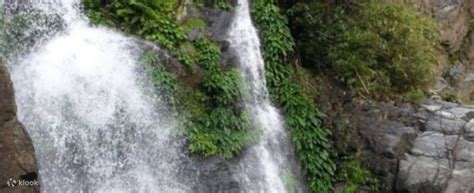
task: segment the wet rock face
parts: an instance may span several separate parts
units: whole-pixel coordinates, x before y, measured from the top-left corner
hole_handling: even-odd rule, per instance
[[[16,108],[13,87],[8,73],[6,67],[2,64],[0,64],[0,192],[17,192],[28,193],[39,192],[39,185],[34,184],[29,187],[26,182],[38,183],[38,169],[36,163],[35,152],[31,140],[26,131],[16,117]],[[15,187],[9,187],[7,182],[10,182],[10,185],[15,185]]]
[[[193,190],[194,192],[199,193],[207,193],[211,192],[220,193],[238,193],[243,191],[240,183],[234,175],[238,173],[238,159],[232,160],[231,161],[222,159],[217,157],[214,157],[203,160],[196,160],[194,164],[195,164],[199,174],[198,180]]]
[[[474,192],[474,152],[474,143],[473,139],[474,123],[473,115],[474,111],[474,106],[464,105],[460,105],[449,103],[437,103],[439,104],[424,105],[420,108],[425,108],[431,113],[425,125],[425,130],[416,139],[412,148],[400,162],[397,189],[402,192],[425,193],[434,193],[438,192],[446,193],[469,192]]]

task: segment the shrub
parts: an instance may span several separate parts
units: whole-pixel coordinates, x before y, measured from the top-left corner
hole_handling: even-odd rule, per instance
[[[199,55],[198,62],[204,70],[204,78],[201,85],[201,92],[206,96],[206,100],[202,101],[205,105],[204,114],[196,114],[190,116],[189,132],[190,148],[191,152],[202,154],[206,156],[219,155],[225,158],[230,158],[239,153],[241,149],[253,141],[256,137],[256,131],[252,126],[248,113],[239,108],[242,99],[241,86],[241,80],[239,72],[234,69],[224,69],[220,62],[221,55],[219,47],[215,44],[204,39],[200,39],[195,42],[195,47],[198,51]]]
[[[357,152],[355,155],[348,157],[341,158],[341,162],[337,172],[338,180],[346,183],[347,185],[345,189],[344,188],[344,193],[355,193],[360,191],[360,186],[369,186],[373,192],[379,192],[379,188],[377,185],[377,181],[368,170],[364,169],[360,164],[360,152]]]
[[[411,92],[425,89],[429,86],[433,79],[434,68],[438,60],[439,50],[438,31],[435,22],[430,18],[423,16],[414,9],[403,5],[388,3],[383,3],[373,0],[365,0],[356,6],[332,5],[316,2],[305,4],[300,3],[293,7],[290,13],[294,19],[293,28],[298,40],[298,46],[303,54],[305,65],[317,69],[332,73],[339,79],[363,94],[375,97],[383,96],[396,97],[400,96],[406,99],[404,95]],[[295,32],[299,29],[303,32]]]
[[[255,138],[248,129],[251,128],[249,113],[241,113],[240,115],[236,115],[231,109],[223,107],[217,107],[210,111],[200,117],[193,117],[196,119],[188,125],[189,129],[188,134],[188,138],[190,142],[190,150],[195,153],[199,153],[205,156],[209,156],[218,155],[224,158],[231,158],[240,152],[241,149],[253,141]]]

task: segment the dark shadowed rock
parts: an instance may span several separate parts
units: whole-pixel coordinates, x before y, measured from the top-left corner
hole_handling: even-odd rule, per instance
[[[39,192],[39,186],[34,186],[30,187],[26,186],[19,186],[19,184],[13,188],[7,186],[7,181],[11,179],[16,181],[17,183],[22,180],[30,181],[38,179],[38,169],[36,163],[35,152],[30,138],[28,134],[16,117],[16,107],[14,97],[14,92],[10,77],[5,66],[0,63],[0,192],[15,192],[22,193]]]
[[[222,41],[226,39],[227,30],[229,29],[233,19],[233,13],[217,9],[208,8],[204,8],[202,14],[203,19],[206,20],[207,23],[211,33],[211,36],[215,39],[219,41]]]
[[[225,160],[221,158],[216,157],[212,157],[193,163],[196,164],[198,169],[199,175],[198,181],[195,188],[193,188],[195,193],[237,193],[241,192],[241,185],[237,179],[234,175],[238,173],[238,162]]]
[[[381,181],[383,186],[381,191],[391,191],[393,184],[397,177],[399,161],[411,147],[413,142],[417,135],[417,125],[418,119],[414,115],[418,114],[417,110],[410,105],[402,104],[396,105],[388,103],[380,103],[367,106],[359,106],[360,110],[352,114],[352,122],[358,132],[358,137],[362,140],[360,145],[364,148],[363,155],[363,164],[375,174]],[[370,110],[362,110],[368,108]]]
[[[7,71],[6,67],[2,64],[0,64],[0,95],[0,121],[4,122],[16,116],[16,107],[14,99],[12,95],[13,91],[13,87],[8,74],[7,75]]]

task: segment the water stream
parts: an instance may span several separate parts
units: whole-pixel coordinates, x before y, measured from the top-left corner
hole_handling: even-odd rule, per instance
[[[51,1],[47,3],[39,3],[33,6],[45,13],[59,15],[66,26],[42,43],[37,44],[31,53],[21,54],[14,60],[8,62],[15,88],[19,119],[25,126],[32,138],[39,163],[42,192],[188,192],[188,187],[176,176],[179,157],[173,139],[174,122],[168,116],[159,96],[152,89],[151,84],[145,79],[146,75],[139,70],[139,57],[141,51],[134,41],[116,32],[99,27],[91,27],[85,17],[80,14],[75,0]]]
[[[136,40],[109,29],[91,26],[85,16],[80,13],[78,6],[80,0],[65,0],[63,1],[39,1],[30,6],[44,14],[58,17],[58,22],[41,22],[29,27],[32,35],[40,35],[32,45],[18,45],[25,53],[14,53],[7,62],[15,87],[19,118],[29,132],[34,144],[39,164],[42,192],[192,192],[200,184],[194,184],[200,170],[194,167],[185,174],[180,173],[185,164],[192,164],[182,149],[182,140],[176,140],[176,126],[169,109],[161,99],[159,94],[149,81],[139,62],[140,58],[144,51]],[[231,50],[235,53],[244,82],[247,95],[245,102],[246,107],[251,113],[254,126],[262,130],[262,134],[257,144],[244,151],[237,174],[230,174],[229,178],[237,177],[241,192],[264,193],[302,192],[302,186],[294,182],[298,170],[291,144],[284,127],[284,121],[278,110],[271,102],[266,85],[264,66],[258,34],[252,23],[248,0],[239,0],[233,21],[227,35]]]
[[[237,57],[240,70],[245,83],[246,90],[249,96],[246,100],[246,107],[250,110],[255,127],[263,130],[263,133],[258,144],[252,147],[246,154],[241,164],[243,168],[241,175],[243,181],[245,192],[262,192],[277,193],[289,191],[288,182],[293,178],[294,162],[292,154],[293,150],[284,127],[284,121],[278,110],[271,102],[266,86],[264,62],[260,48],[260,42],[257,31],[252,23],[248,0],[239,0],[235,12],[234,20],[228,34],[228,39],[231,48]]]

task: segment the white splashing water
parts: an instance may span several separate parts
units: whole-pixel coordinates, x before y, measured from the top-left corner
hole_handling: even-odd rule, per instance
[[[246,101],[246,106],[251,111],[255,126],[263,130],[263,135],[258,144],[251,148],[244,158],[242,164],[244,170],[241,175],[244,180],[245,188],[245,192],[267,192],[276,193],[288,191],[282,178],[285,173],[290,170],[290,164],[288,158],[293,150],[289,144],[287,133],[285,132],[283,120],[278,111],[271,103],[266,85],[264,66],[264,62],[261,54],[259,38],[251,19],[248,0],[239,0],[238,5],[235,9],[235,14],[233,22],[228,34],[228,38],[231,47],[237,56],[242,77],[245,81],[248,92],[250,96]]]
[[[19,58],[17,63],[9,64],[15,86],[19,117],[32,137],[39,163],[42,192],[189,192],[188,187],[178,181],[176,172],[179,156],[171,139],[174,123],[158,110],[163,110],[159,96],[154,95],[151,87],[144,78],[147,74],[137,72],[139,52],[133,40],[113,31],[89,26],[86,19],[79,14],[74,0],[34,5],[44,11],[60,14],[66,24],[66,29],[42,45],[37,45],[38,50]]]

